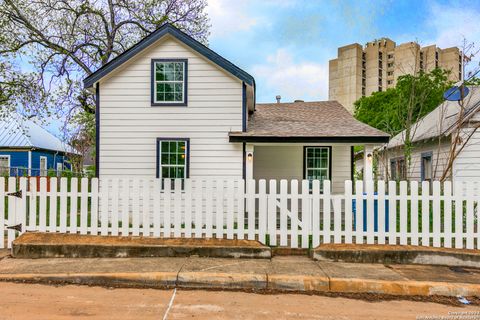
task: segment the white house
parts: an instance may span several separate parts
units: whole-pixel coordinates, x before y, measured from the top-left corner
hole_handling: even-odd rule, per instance
[[[476,129],[480,126],[480,87],[470,87],[470,92],[464,99],[464,105],[463,110],[458,101],[445,101],[423,118],[414,124],[411,136],[413,144],[411,155],[411,165],[407,166],[403,155],[405,131],[400,133],[394,137],[381,150],[379,159],[378,174],[381,179],[391,179],[402,180],[406,179],[418,181],[430,181],[440,179],[447,170],[449,161],[452,161],[451,170],[446,179],[456,182],[480,181],[480,131]],[[456,151],[452,152],[454,143],[456,143]]]
[[[388,141],[388,135],[356,120],[336,101],[257,104],[255,97],[255,81],[252,76],[170,24],[166,24],[84,80],[85,87],[96,92],[97,118],[96,169],[100,177],[121,176],[172,178],[207,177],[227,178],[284,179],[332,179],[334,192],[342,192],[345,180],[352,179],[353,145],[365,145],[367,150],[372,150],[374,145],[383,144]],[[371,167],[370,158],[365,157],[367,166]]]

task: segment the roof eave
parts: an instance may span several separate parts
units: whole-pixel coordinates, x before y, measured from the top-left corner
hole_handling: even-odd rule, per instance
[[[386,136],[263,136],[241,135],[229,135],[229,142],[252,142],[275,143],[360,143],[388,143],[390,137]]]
[[[166,24],[161,27],[146,37],[129,49],[84,79],[83,83],[85,88],[90,88],[98,81],[137,54],[164,36],[170,34],[208,59],[252,87],[254,84],[254,78],[246,72],[233,64],[210,49],[181,31],[169,24]]]

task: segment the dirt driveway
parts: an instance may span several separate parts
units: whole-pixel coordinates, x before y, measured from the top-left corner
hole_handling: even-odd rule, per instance
[[[59,287],[31,284],[0,283],[0,319],[123,319],[163,319],[168,308],[167,319],[414,319],[418,316],[427,315],[439,315],[446,316],[450,312],[472,312],[476,311],[480,320],[480,307],[456,307],[428,302],[396,301],[367,302],[362,300],[293,294],[270,295],[236,292],[198,291],[177,290],[170,309],[169,304],[172,299],[173,290],[132,289],[109,289],[97,287],[75,286],[63,286]]]

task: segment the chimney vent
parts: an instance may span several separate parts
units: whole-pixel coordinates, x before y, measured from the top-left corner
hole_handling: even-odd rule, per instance
[[[294,103],[300,103],[304,102],[304,100],[294,100]]]
[[[281,100],[281,96],[279,95],[277,95],[276,98],[277,103],[280,103]]]

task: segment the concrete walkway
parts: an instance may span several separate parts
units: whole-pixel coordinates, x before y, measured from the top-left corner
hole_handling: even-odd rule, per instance
[[[191,257],[187,258],[99,258],[25,259],[16,259],[6,256],[0,262],[0,280],[45,283],[67,283],[117,287],[182,288],[222,289],[256,291],[328,292],[339,293],[376,293],[380,294],[425,296],[432,295],[457,296],[473,296],[480,297],[480,269],[436,266],[367,264],[314,261],[306,257],[290,256],[267,259],[236,259]]]

